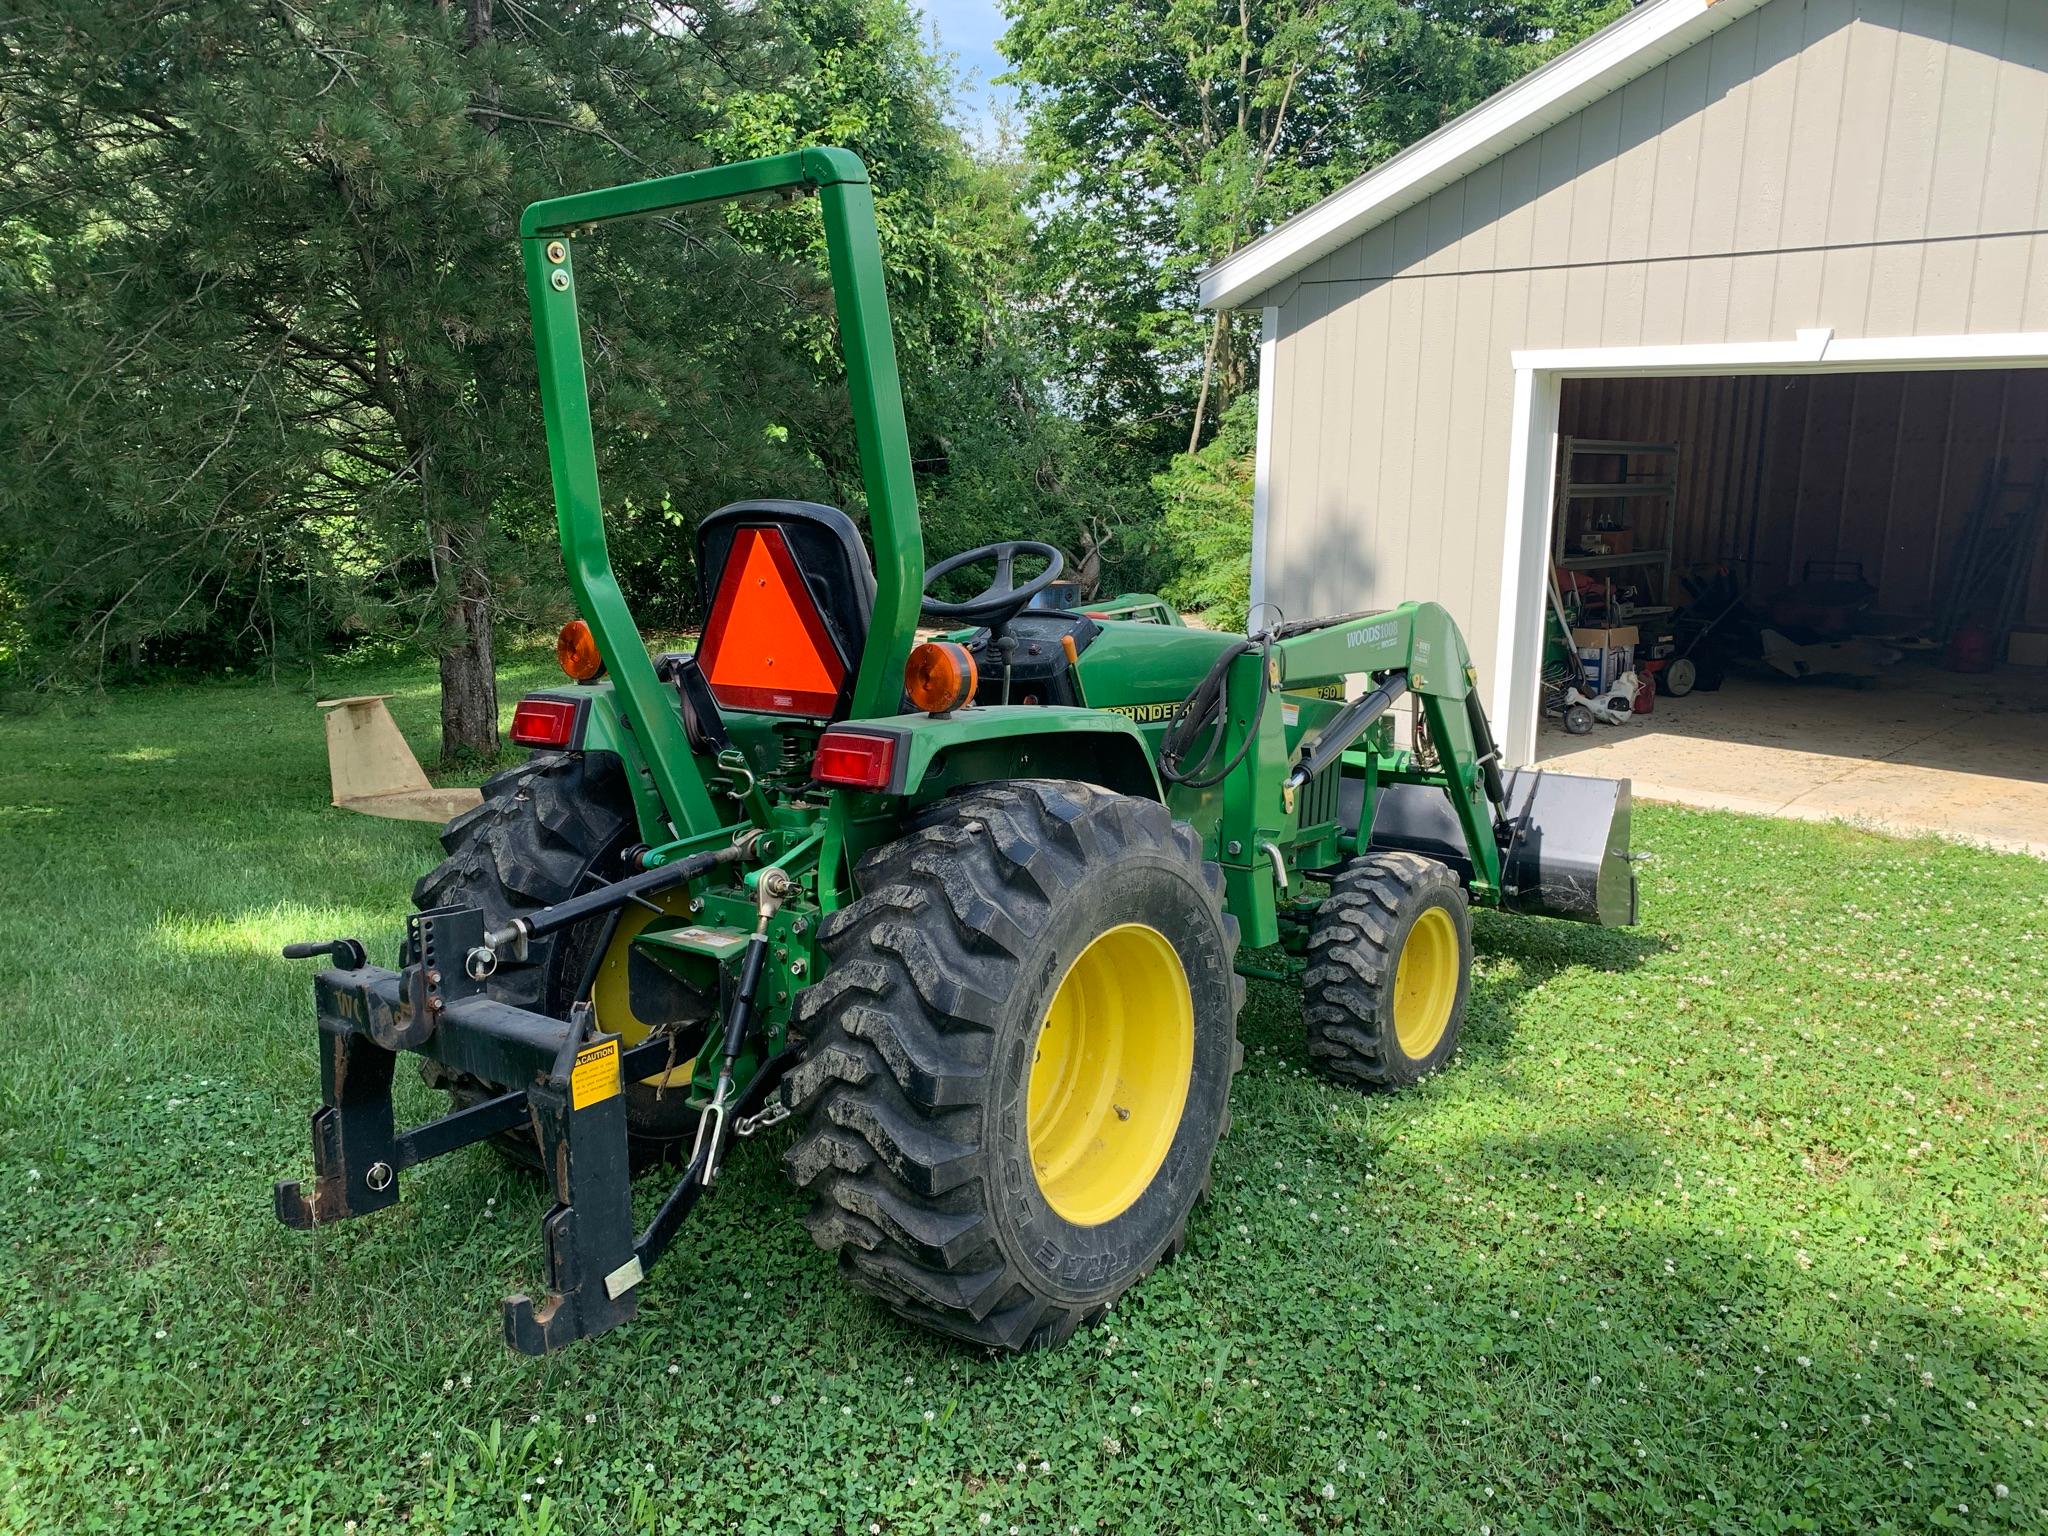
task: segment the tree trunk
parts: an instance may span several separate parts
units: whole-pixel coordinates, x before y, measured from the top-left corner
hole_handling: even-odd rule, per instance
[[[1214,316],[1211,334],[1204,353],[1200,387],[1195,407],[1187,451],[1192,454],[1200,448],[1207,407],[1212,391],[1212,381],[1216,371],[1219,354],[1226,345],[1229,311],[1218,311]]]
[[[448,638],[439,659],[442,725],[442,753],[444,761],[495,757],[499,749],[498,709],[493,646],[493,619],[488,575],[478,566],[463,559],[456,580],[457,594],[449,616]],[[452,558],[462,558],[451,549]]]

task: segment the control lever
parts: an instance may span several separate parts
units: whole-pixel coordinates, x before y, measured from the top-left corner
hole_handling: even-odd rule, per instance
[[[284,946],[281,952],[283,958],[294,960],[331,957],[337,967],[346,970],[360,969],[367,964],[367,952],[363,943],[355,938],[344,937],[329,941],[308,941],[291,943]]]

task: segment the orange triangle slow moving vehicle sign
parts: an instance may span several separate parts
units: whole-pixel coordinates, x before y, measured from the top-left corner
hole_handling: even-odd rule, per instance
[[[697,658],[717,701],[730,708],[821,717],[835,712],[847,671],[779,529],[746,527],[738,531],[723,568]]]

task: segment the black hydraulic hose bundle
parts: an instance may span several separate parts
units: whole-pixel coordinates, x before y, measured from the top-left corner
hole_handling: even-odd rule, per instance
[[[1245,760],[1255,738],[1269,691],[1267,673],[1276,632],[1269,630],[1237,642],[1220,654],[1206,675],[1176,707],[1161,741],[1159,772],[1170,783],[1198,789],[1216,787]],[[1259,656],[1259,684],[1239,749],[1221,768],[1210,768],[1228,732],[1228,674],[1234,661],[1256,648]],[[1190,766],[1185,759],[1207,730],[1208,744],[1200,757]]]

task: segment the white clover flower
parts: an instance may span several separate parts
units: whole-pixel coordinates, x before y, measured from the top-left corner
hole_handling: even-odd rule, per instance
[[[1334,1484],[1326,1481],[1321,1490],[1321,1496],[1326,1500],[1331,1500],[1335,1498],[1336,1494],[1336,1490]]]
[[[928,1409],[924,1411],[923,1417],[926,1423],[934,1422],[936,1417],[935,1411]]]
[[[588,1425],[594,1425],[597,1421],[597,1415],[593,1412],[587,1412],[584,1416],[584,1422]]]

